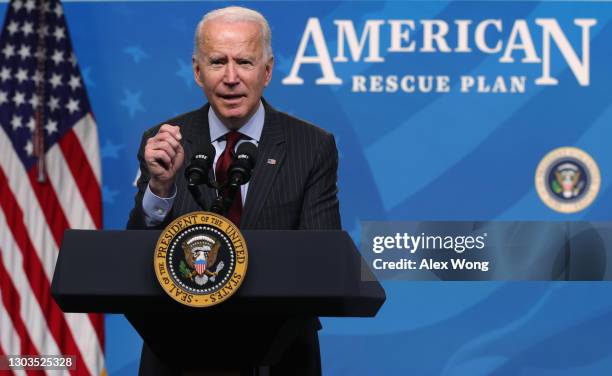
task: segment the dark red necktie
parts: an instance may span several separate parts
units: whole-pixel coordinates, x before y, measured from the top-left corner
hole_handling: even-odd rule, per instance
[[[227,172],[233,160],[235,147],[242,135],[242,134],[236,131],[231,131],[226,134],[226,143],[225,148],[218,160],[215,169],[216,181],[221,184],[226,183],[228,179]],[[239,188],[235,196],[232,204],[225,216],[233,222],[237,226],[239,226],[242,210],[242,204],[241,191]],[[228,190],[224,188],[223,192],[224,198],[228,194]]]

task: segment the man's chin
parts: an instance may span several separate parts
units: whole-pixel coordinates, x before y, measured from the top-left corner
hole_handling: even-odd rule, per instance
[[[228,109],[224,111],[223,110],[221,116],[227,119],[236,120],[243,118],[247,116],[247,111],[243,109],[237,108],[235,109]]]
[[[226,126],[232,125],[236,125],[241,126],[247,119],[247,112],[245,109],[239,108],[225,109],[225,108],[220,111],[219,116],[220,120],[224,122]]]

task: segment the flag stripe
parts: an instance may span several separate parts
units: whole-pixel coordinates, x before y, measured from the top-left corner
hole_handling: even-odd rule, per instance
[[[87,113],[87,115],[77,122],[73,128],[74,133],[85,151],[98,150],[99,146],[98,136],[96,124],[92,114]],[[99,186],[101,185],[101,167],[100,154],[97,152],[93,153],[89,152],[85,154],[87,159]]]
[[[68,222],[57,199],[57,197],[51,185],[46,183],[40,185],[37,181],[37,173],[36,168],[32,168],[28,173],[29,185],[24,189],[31,189],[34,193],[36,197],[36,201],[39,205],[44,215],[45,223],[41,223],[41,226],[48,227],[52,236],[53,240],[49,239],[50,242],[54,242],[57,246],[52,248],[55,252],[52,253],[53,257],[53,265],[50,265],[48,279],[51,280],[52,276],[52,271],[57,255],[57,250],[62,239],[64,230],[68,227]],[[18,203],[23,207],[23,202]]]
[[[63,154],[57,144],[50,148],[46,155],[46,162],[49,180],[57,196],[60,205],[68,223],[70,228],[81,229],[95,229],[96,227],[80,192],[75,183],[74,178],[67,166]]]
[[[18,293],[8,277],[8,273],[1,258],[0,261],[0,328],[7,329],[0,331],[0,355],[39,355],[26,330],[20,315],[20,298]],[[13,375],[35,375],[35,371],[14,370]],[[0,252],[4,251],[0,247]]]
[[[41,220],[46,217],[31,186],[29,177],[11,146],[10,141],[2,128],[0,130],[0,148],[3,152],[2,158],[0,158],[0,167],[7,176],[7,183],[10,190],[15,193],[18,205],[23,208],[23,212],[25,227],[28,235],[36,249],[38,258],[40,259],[45,271],[48,280],[52,280],[53,270],[57,255],[57,247],[58,241],[54,240],[53,236],[46,222]]]
[[[90,319],[90,315],[81,313],[64,313],[67,322],[75,336],[76,343],[79,349],[91,349],[96,351],[89,351],[85,352],[81,351],[81,357],[88,369],[88,374],[93,375],[99,375],[104,365],[104,356],[102,352],[98,335],[92,322]],[[100,317],[104,315],[96,315]]]
[[[2,328],[8,327],[13,330],[0,332],[1,337],[0,342],[7,351],[11,354],[23,354],[36,355],[38,352],[25,328],[23,321],[20,315],[21,299],[11,280],[4,264],[3,260],[0,260],[0,286],[1,300],[0,305],[3,306],[0,310],[0,321],[2,321]],[[8,336],[8,333],[17,333],[19,340],[19,344],[17,344],[17,336]],[[0,248],[0,252],[6,252],[8,251]],[[11,264],[8,268],[12,268]],[[7,336],[10,338],[3,338]]]
[[[0,231],[4,234],[0,239],[0,246],[3,265],[9,265],[12,282],[16,291],[20,292],[20,304],[19,315],[34,345],[39,353],[53,354],[60,352],[47,327],[47,322],[45,319],[40,306],[36,300],[30,285],[26,279],[22,269],[23,259],[21,252],[16,245],[10,229],[7,223],[4,212],[0,210]]]
[[[2,344],[2,339],[3,333],[0,331],[0,356],[19,354],[19,352],[15,352],[10,350],[9,351],[5,351]],[[2,376],[14,375],[19,376],[26,375],[25,371],[21,370],[14,370],[10,371],[2,371]],[[1,303],[0,305],[0,325],[5,325],[5,321],[2,321],[3,313],[3,308]],[[10,332],[5,332],[4,337],[10,336]],[[6,324],[9,329],[12,327],[8,324]],[[34,375],[31,372],[27,375]]]
[[[14,310],[15,308],[10,300],[11,297],[7,297],[5,287],[2,286],[8,276],[0,260],[0,285],[0,311],[0,327],[8,329],[0,331],[0,349],[3,355],[10,354],[19,354],[26,353],[21,351],[24,347],[24,342],[20,336],[19,341],[12,333],[18,332],[13,325],[11,316],[5,307],[9,307]]]
[[[8,227],[12,232],[15,244],[14,248],[5,253],[18,254],[20,251],[23,255],[22,267],[33,294],[42,310],[46,313],[46,319],[50,332],[60,346],[61,352],[56,354],[77,355],[77,370],[75,374],[82,375],[90,374],[84,368],[89,365],[83,364],[83,358],[63,314],[51,296],[49,279],[45,276],[43,268],[31,242],[27,235],[27,231],[24,224],[22,210],[18,207],[12,192],[4,188],[9,187],[4,173],[0,168],[0,206],[4,213],[8,213]],[[13,272],[13,276],[21,274]],[[9,238],[8,234],[2,237]]]
[[[86,203],[90,213],[95,223],[97,228],[101,228],[102,209],[101,190],[91,167],[87,162],[86,154],[73,131],[71,130],[65,134],[59,143],[66,160],[69,168],[75,178],[75,181]]]

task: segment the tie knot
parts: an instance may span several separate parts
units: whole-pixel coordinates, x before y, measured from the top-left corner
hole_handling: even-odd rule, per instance
[[[236,131],[230,131],[230,132],[226,134],[226,140],[227,144],[226,145],[226,149],[232,150],[232,154],[236,144],[241,137],[242,135],[240,132]]]

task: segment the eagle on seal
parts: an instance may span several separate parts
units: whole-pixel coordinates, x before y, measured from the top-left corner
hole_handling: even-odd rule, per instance
[[[209,279],[213,282],[221,269],[225,266],[222,260],[219,262],[215,270],[210,271],[215,264],[221,244],[218,240],[206,235],[196,235],[182,242],[181,246],[183,250],[185,259],[190,270],[185,276],[201,286],[207,283]]]
[[[569,199],[578,196],[585,183],[580,181],[581,175],[579,168],[575,165],[571,163],[564,163],[558,167],[555,172],[555,178],[559,188],[557,188],[556,193],[562,193],[564,198]]]

